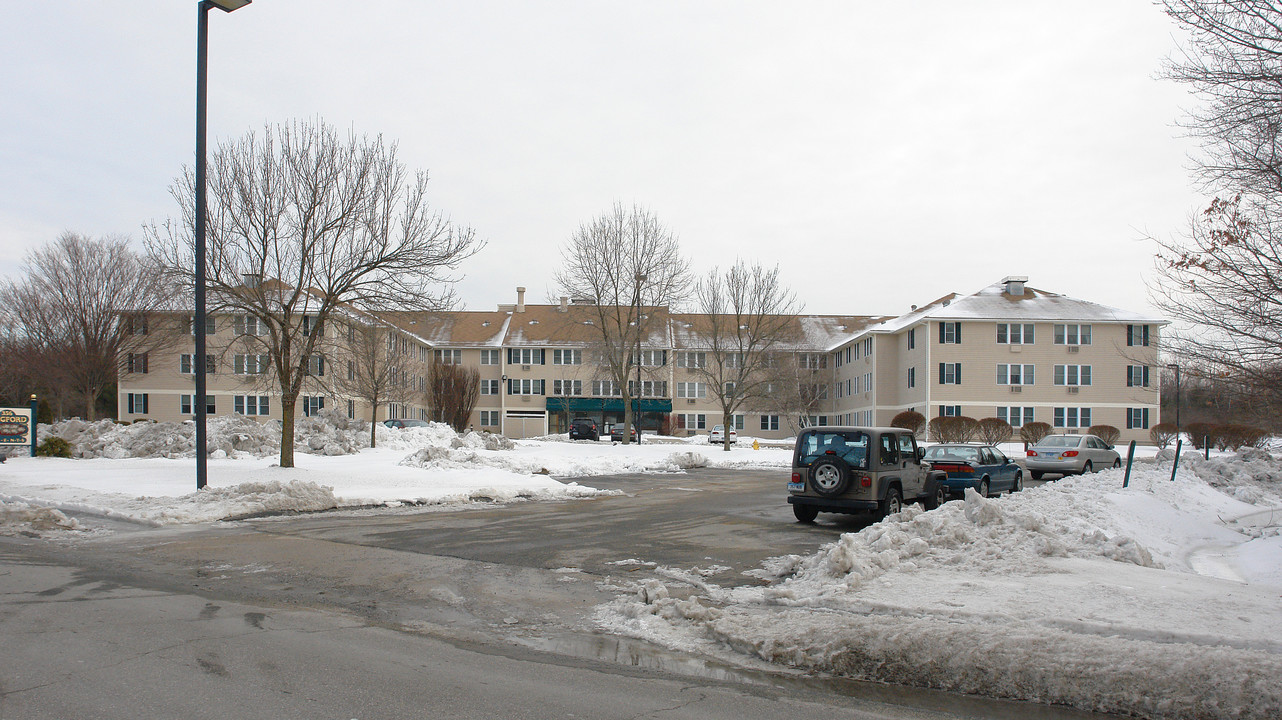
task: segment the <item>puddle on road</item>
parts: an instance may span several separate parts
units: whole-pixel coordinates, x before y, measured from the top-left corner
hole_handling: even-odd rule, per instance
[[[981,717],[990,720],[1099,720],[1118,716],[1028,702],[964,695],[945,691],[884,684],[845,678],[814,676],[782,668],[772,671],[735,668],[669,651],[645,642],[622,637],[568,634],[550,637],[524,637],[511,639],[530,649],[584,659],[597,660],[693,677],[797,691],[829,693],[883,705],[941,714],[946,717]]]
[[[583,635],[563,635],[551,637],[528,637],[516,639],[522,644],[536,650],[575,657],[600,660],[640,668],[654,669],[672,673],[731,682],[754,684],[771,684],[763,678],[756,678],[746,673],[710,663],[706,660],[672,653],[650,644],[622,637]]]

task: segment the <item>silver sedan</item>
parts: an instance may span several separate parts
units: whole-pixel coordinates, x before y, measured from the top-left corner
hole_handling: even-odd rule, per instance
[[[1033,479],[1040,479],[1044,473],[1071,474],[1084,474],[1111,467],[1116,468],[1121,466],[1119,453],[1098,437],[1093,435],[1073,435],[1062,434],[1047,436],[1027,450],[1026,466]]]

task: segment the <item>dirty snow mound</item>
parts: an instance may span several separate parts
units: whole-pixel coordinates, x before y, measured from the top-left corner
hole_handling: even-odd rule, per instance
[[[78,520],[69,517],[59,510],[51,508],[35,506],[22,502],[8,502],[0,501],[0,535],[39,533],[54,530],[79,530],[84,529]]]

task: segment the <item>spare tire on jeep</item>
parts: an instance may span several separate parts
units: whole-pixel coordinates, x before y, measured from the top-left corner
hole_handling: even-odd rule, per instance
[[[838,496],[845,492],[849,485],[851,474],[849,466],[842,458],[830,455],[826,455],[814,460],[809,469],[810,483],[814,491],[823,496],[832,497]]]

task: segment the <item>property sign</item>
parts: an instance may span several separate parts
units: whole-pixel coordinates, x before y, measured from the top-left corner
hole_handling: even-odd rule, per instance
[[[32,447],[34,453],[35,431],[35,410],[33,402],[33,407],[0,407],[0,447],[25,446]]]

